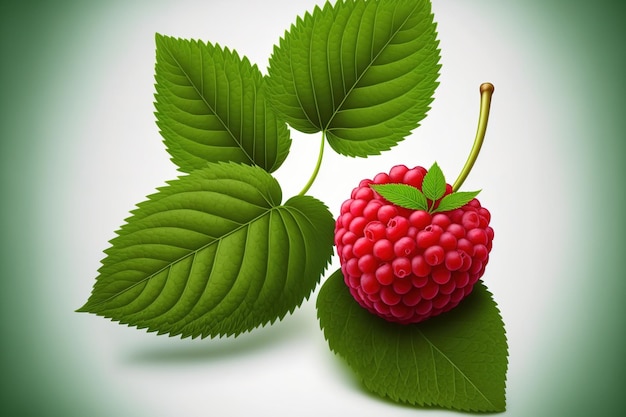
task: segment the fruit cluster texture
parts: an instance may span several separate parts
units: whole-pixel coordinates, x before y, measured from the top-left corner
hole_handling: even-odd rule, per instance
[[[495,231],[489,226],[491,214],[476,198],[461,207],[447,212],[435,212],[440,200],[428,202],[430,211],[408,209],[391,203],[371,188],[371,184],[399,183],[413,186],[421,190],[423,180],[428,170],[420,166],[410,169],[403,165],[396,165],[387,173],[380,173],[371,180],[366,178],[351,192],[351,198],[343,203],[335,227],[335,243],[340,260],[345,282],[356,301],[369,311],[389,321],[405,324],[417,323],[450,310],[459,304],[461,300],[471,293],[474,285],[484,273],[492,246]],[[445,195],[452,193],[452,187],[447,183]]]

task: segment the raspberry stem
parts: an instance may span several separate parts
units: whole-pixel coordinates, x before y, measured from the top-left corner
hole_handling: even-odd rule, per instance
[[[325,132],[326,131],[322,130],[322,134],[320,147],[317,162],[314,170],[309,180],[302,190],[299,194],[301,196],[305,195],[308,191],[314,182],[319,172],[321,165],[323,157],[325,141]]]
[[[481,98],[478,125],[476,135],[471,151],[463,168],[453,186],[453,192],[458,191],[469,174],[477,158],[483,143],[487,127],[489,116],[491,100],[494,90],[493,84],[489,83],[483,83],[480,87]]]

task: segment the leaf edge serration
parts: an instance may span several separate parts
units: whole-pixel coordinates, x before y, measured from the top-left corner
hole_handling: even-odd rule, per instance
[[[441,69],[439,41],[430,1],[426,0],[418,2],[413,11],[421,7],[426,10],[425,18],[429,19],[429,25],[413,41],[420,44],[420,52],[425,54],[426,58],[415,65],[413,77],[420,78],[410,90],[412,96],[406,98],[405,108],[385,122],[367,126],[344,125],[335,123],[335,115],[346,111],[372,108],[371,112],[381,114],[371,106],[380,104],[357,105],[353,108],[335,108],[331,113],[330,119],[323,117],[327,110],[319,106],[319,101],[324,99],[324,95],[315,90],[314,72],[309,70],[311,63],[300,71],[303,75],[300,80],[294,79],[296,73],[291,56],[297,53],[289,50],[294,42],[300,41],[299,36],[312,36],[317,23],[325,19],[332,21],[323,23],[333,25],[346,9],[351,13],[358,8],[376,8],[379,4],[400,6],[415,5],[415,2],[406,0],[381,0],[377,1],[349,0],[336,2],[334,6],[327,1],[322,9],[317,5],[312,12],[308,12],[302,17],[298,16],[295,23],[286,31],[275,46],[268,67],[269,76],[270,104],[294,129],[307,133],[324,132],[328,143],[335,152],[349,157],[366,157],[380,154],[391,149],[407,138],[414,129],[418,127],[431,108]],[[318,85],[326,83],[325,88],[332,90],[346,75],[338,73],[317,81]],[[329,56],[325,56],[321,63],[327,62],[329,69],[320,72],[332,73]],[[362,73],[355,82],[346,94],[351,94],[357,83],[362,81]],[[346,102],[347,96],[342,99],[331,98],[332,101],[341,101],[340,107]],[[351,119],[360,121],[368,119],[352,115]],[[328,36],[339,29],[331,27],[328,31]],[[429,72],[425,75],[423,66],[429,68]],[[423,38],[429,38],[429,42],[423,42]],[[398,83],[399,78],[390,80]],[[299,96],[304,92],[308,97]],[[343,19],[351,19],[349,15]],[[408,94],[403,90],[402,95]],[[407,56],[414,56],[413,52]],[[309,86],[303,85],[310,82]]]
[[[111,246],[105,252],[106,256],[102,261],[100,272],[88,301],[75,312],[91,313],[128,326],[162,334],[184,338],[236,336],[281,320],[287,315],[291,314],[309,298],[319,283],[331,260],[333,251],[332,242],[332,229],[334,222],[332,215],[324,203],[310,196],[294,196],[281,205],[280,187],[274,178],[259,167],[242,164],[221,162],[211,164],[206,168],[167,182],[166,186],[160,187],[143,202],[139,203],[125,223],[116,233],[116,237],[110,240]],[[276,188],[272,200],[275,205],[271,210],[277,213],[292,212],[292,217],[301,216],[296,221],[296,227],[300,228],[302,236],[297,237],[308,247],[301,249],[307,257],[302,268],[303,276],[294,277],[293,273],[284,279],[292,279],[291,286],[285,281],[281,291],[275,294],[276,300],[261,300],[266,304],[278,304],[284,296],[293,301],[288,304],[269,308],[270,313],[263,316],[263,307],[256,301],[249,306],[245,301],[236,305],[232,310],[241,313],[237,320],[241,320],[241,325],[235,320],[224,325],[218,323],[208,328],[200,326],[194,327],[177,326],[172,328],[170,324],[148,324],[128,319],[125,315],[110,314],[111,308],[107,308],[103,302],[93,298],[99,281],[104,276],[101,272],[107,268],[107,260],[117,255],[113,249],[116,242],[124,241],[128,234],[142,230],[128,226],[135,224],[134,219],[141,220],[155,214],[159,215],[158,210],[145,217],[143,213],[154,205],[153,201],[165,190],[185,178],[193,177],[211,170],[228,170],[230,166],[257,173],[246,178],[254,183],[260,175],[265,175]],[[296,278],[303,282],[298,285]],[[289,233],[287,228],[283,233]],[[288,294],[283,291],[292,292]]]
[[[403,397],[395,390],[384,385],[375,385],[360,373],[355,361],[362,361],[367,354],[367,337],[361,338],[359,343],[354,345],[355,351],[351,354],[346,354],[341,346],[345,341],[345,337],[340,338],[334,337],[329,333],[328,325],[324,325],[323,313],[319,307],[327,293],[329,282],[336,281],[335,286],[343,285],[343,278],[341,270],[337,270],[324,282],[318,294],[316,306],[319,325],[332,352],[348,365],[366,389],[378,396],[398,403],[416,407],[432,407],[466,412],[481,413],[498,413],[506,411],[506,398],[507,376],[509,361],[509,352],[506,328],[503,321],[501,311],[493,298],[493,295],[481,280],[475,285],[480,286],[480,290],[493,304],[492,308],[497,318],[498,323],[502,328],[502,360],[501,367],[502,377],[499,396],[499,400],[492,399],[490,407],[478,407],[473,405],[459,406],[451,401],[424,400]],[[417,325],[403,325],[387,322],[366,311],[354,301],[349,308],[350,314],[369,315],[370,319],[379,323],[381,327],[389,329],[416,326],[430,325],[441,328],[445,324],[446,316],[463,307],[463,303],[450,312]],[[342,296],[352,302],[351,294]],[[337,306],[337,300],[342,295],[335,295],[334,302]],[[371,364],[377,361],[368,356]],[[347,287],[342,289],[347,291]],[[388,341],[389,346],[392,341]]]
[[[262,74],[258,66],[236,50],[214,43],[193,39],[184,39],[155,32],[156,60],[154,67],[154,114],[159,131],[171,160],[181,172],[189,173],[213,162],[237,162],[260,166],[270,174],[280,168],[288,156],[291,145],[290,132],[285,122],[269,108],[266,84],[267,77]],[[232,100],[237,101],[241,114],[231,121],[230,112],[220,107],[219,102],[225,102],[230,109]],[[184,67],[192,64],[174,56],[174,52],[200,64],[193,68],[202,74],[194,74]],[[196,92],[191,98],[182,92],[190,88]],[[176,75],[172,67],[183,73]],[[200,108],[194,102],[204,103]],[[227,141],[219,135],[230,137]],[[185,82],[179,81],[182,77],[186,78]],[[193,77],[200,76],[199,82]],[[215,129],[216,123],[222,127]],[[227,111],[226,118],[222,113]]]

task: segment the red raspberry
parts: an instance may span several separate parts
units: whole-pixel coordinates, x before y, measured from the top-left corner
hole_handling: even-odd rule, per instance
[[[423,210],[411,210],[392,204],[371,188],[369,184],[401,183],[413,186],[421,190],[423,178],[428,171],[422,167],[408,168],[403,165],[393,166],[389,173],[377,174],[373,180],[364,180],[352,191],[351,198],[342,205],[335,229],[335,244],[339,255],[345,282],[358,303],[371,312],[389,321],[406,324],[416,323],[450,310],[472,291],[473,286],[483,274],[489,259],[494,233],[489,224],[491,216],[476,198],[456,210],[431,214]],[[452,193],[452,187],[447,184],[446,195]],[[437,207],[441,200],[437,200],[433,207]]]

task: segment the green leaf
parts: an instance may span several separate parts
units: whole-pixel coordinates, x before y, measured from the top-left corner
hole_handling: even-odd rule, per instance
[[[421,406],[434,406],[469,411],[496,412],[505,410],[505,386],[508,350],[504,326],[496,305],[486,287],[479,281],[474,287],[473,292],[454,309],[444,314],[413,325],[404,325],[388,322],[368,312],[352,298],[339,270],[326,281],[319,292],[317,307],[320,324],[331,349],[343,358],[363,382],[366,388],[379,395],[396,401]]]
[[[372,188],[384,198],[390,202],[401,207],[413,210],[428,210],[428,206],[427,199],[421,191],[415,187],[405,184],[371,184],[370,187]]]
[[[295,196],[280,206],[281,190],[276,180],[261,168],[232,163],[213,164],[170,182],[138,206],[107,250],[90,298],[79,311],[94,313],[122,323],[163,334],[199,337],[239,334],[283,317],[300,305],[316,286],[331,257],[334,221],[331,214],[322,202],[308,196]]]
[[[465,192],[455,192],[451,194],[444,196],[441,200],[437,208],[434,212],[443,212],[453,210],[461,207],[465,205],[475,198],[480,192],[481,191]]]
[[[156,66],[155,70],[156,88],[155,102],[157,123],[173,161],[184,172],[189,172],[206,166],[207,162],[231,161],[260,166],[269,172],[275,171],[284,161],[289,151],[291,140],[285,122],[278,119],[267,103],[264,78],[256,66],[252,66],[247,58],[241,59],[236,52],[212,44],[163,36],[156,34]]]
[[[377,154],[394,146],[411,132],[426,115],[437,85],[440,57],[430,2],[426,0],[348,0],[329,3],[298,19],[275,48],[270,60],[268,85],[271,104],[293,128],[308,133],[326,131],[328,141],[334,150],[342,154],[361,157]]]
[[[442,171],[436,162],[435,162],[428,171],[423,180],[422,187],[422,191],[426,197],[431,200],[435,201],[439,199],[445,194],[446,188],[446,181],[444,175]]]

